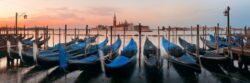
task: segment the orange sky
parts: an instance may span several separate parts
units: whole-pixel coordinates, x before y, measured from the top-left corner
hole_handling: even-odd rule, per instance
[[[116,13],[118,21],[122,21],[127,20],[136,24],[141,23],[147,25],[151,27],[164,26],[170,26],[168,25],[177,26],[187,26],[187,27],[198,24],[211,26],[215,26],[217,23],[221,23],[222,26],[226,26],[225,23],[226,18],[224,17],[222,13],[226,7],[226,6],[230,5],[232,10],[232,22],[231,20],[233,26],[241,27],[249,24],[250,19],[245,18],[250,16],[250,12],[246,12],[245,9],[250,7],[249,5],[250,1],[248,0],[235,1],[221,0],[186,0],[130,0],[64,0],[60,1],[56,0],[0,0],[0,26],[13,26],[15,21],[14,17],[16,11],[20,14],[24,12],[28,15],[28,19],[24,20],[23,18],[19,17],[18,25],[21,26],[25,25],[30,27],[31,26],[47,26],[54,28],[62,27],[66,24],[73,28],[78,27],[83,27],[87,24],[92,27],[99,24],[112,25],[113,14]]]

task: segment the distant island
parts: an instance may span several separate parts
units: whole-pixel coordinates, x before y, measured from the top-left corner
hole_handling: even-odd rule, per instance
[[[113,21],[113,25],[111,26],[103,25],[99,25],[96,27],[91,29],[95,29],[96,31],[96,29],[103,30],[110,30],[110,27],[112,27],[112,30],[117,31],[124,31],[122,30],[131,31],[139,31],[139,25],[135,25],[132,23],[127,22],[127,20],[123,21],[125,22],[120,22],[117,24],[116,14],[115,16],[114,14]],[[152,32],[152,30],[150,30],[149,26],[141,25],[141,31],[144,32]]]

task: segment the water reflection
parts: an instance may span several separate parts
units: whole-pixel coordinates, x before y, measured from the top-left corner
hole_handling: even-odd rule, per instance
[[[92,72],[94,71],[82,71],[82,72],[77,78],[75,82],[76,83],[89,83],[93,80],[97,79],[97,77],[101,75],[102,71]]]
[[[191,72],[183,71],[182,69],[178,68],[175,66],[173,66],[176,71],[182,79],[184,83],[198,83],[198,81],[197,74],[193,72]]]
[[[158,70],[154,69],[153,69],[145,65],[144,66],[145,77],[147,81],[147,83],[163,83],[163,69],[156,69]]]
[[[27,80],[32,78],[36,76],[37,75],[38,75],[43,72],[46,71],[47,71],[46,73],[47,73],[49,72],[47,70],[50,68],[44,68],[40,66],[34,66],[34,67],[29,70],[29,71],[25,73],[21,79],[21,82],[23,83],[27,81]]]
[[[202,64],[204,68],[210,72],[211,72],[212,75],[216,78],[222,83],[231,83],[231,81],[230,77],[227,77],[227,75],[220,65],[216,64],[202,63],[204,64]]]
[[[124,71],[117,72],[115,72],[119,74],[115,74],[111,75],[111,81],[110,79],[111,83],[129,83],[130,81],[130,79],[133,74],[135,70],[136,64],[134,64],[125,69],[122,70]]]
[[[73,68],[71,70],[70,66],[67,70],[64,70],[58,67],[57,66],[55,70],[54,70],[45,77],[46,78],[41,79],[39,83],[45,83],[52,82],[58,79],[67,75],[67,74],[72,72],[76,70],[77,69]]]

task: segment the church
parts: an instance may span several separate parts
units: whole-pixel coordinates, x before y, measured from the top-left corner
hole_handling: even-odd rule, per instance
[[[113,22],[113,30],[125,30],[123,29],[128,30],[134,30],[134,26],[133,23],[128,23],[126,19],[124,22],[119,22],[117,25],[117,21],[116,16],[114,13]]]
[[[135,25],[132,23],[127,22],[127,20],[126,20],[123,22],[118,22],[117,24],[117,19],[116,14],[114,14],[113,19],[113,25],[110,26],[114,27],[112,29],[116,31],[123,31],[125,29],[127,31],[138,31],[139,29],[139,25]],[[150,31],[149,26],[147,26],[141,25],[141,28],[142,32],[151,32],[151,29]],[[111,29],[107,26],[101,25],[98,25],[97,28],[100,29]]]
[[[139,25],[135,25],[132,23],[128,23],[126,19],[124,22],[119,22],[117,25],[117,19],[115,14],[114,13],[113,22],[113,30],[124,30],[124,29],[128,31],[138,31],[139,29]],[[141,25],[141,28],[142,32],[151,32],[151,29],[150,31],[149,26],[147,26]]]

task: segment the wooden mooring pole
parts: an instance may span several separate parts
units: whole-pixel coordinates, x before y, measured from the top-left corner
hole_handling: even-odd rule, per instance
[[[89,37],[88,33],[89,35],[88,30],[88,25],[86,25],[85,29],[86,27],[85,31],[86,29],[86,33],[85,38]],[[87,44],[84,49],[85,55],[86,57],[87,53],[87,48],[88,44]],[[92,42],[91,40],[90,42]]]
[[[244,30],[245,38],[247,35],[247,25],[246,27],[245,25]]]
[[[85,38],[89,37],[88,36],[88,25],[86,25],[85,29],[86,33]]]
[[[170,34],[171,28],[171,26],[169,26],[168,29],[168,42],[169,40],[168,44],[168,48],[169,50],[170,40],[171,32]],[[170,56],[168,52],[168,61],[167,59],[168,63],[167,69],[171,68],[170,67],[170,63],[169,58]]]
[[[216,51],[218,55],[219,51],[219,46],[218,41],[220,41],[219,38],[219,30],[218,32],[219,27],[219,23],[217,23],[217,27],[215,27],[215,31],[216,43],[216,47],[217,51]]]
[[[53,46],[54,47],[55,46],[54,41],[54,35],[55,37],[54,31],[55,29],[53,27],[52,31],[53,39],[52,38],[53,42],[52,40]]]
[[[104,29],[106,30],[106,35],[105,33],[107,39],[108,35],[108,29]]]
[[[205,35],[205,26],[203,26],[202,29],[202,38],[206,39],[205,38],[204,33]],[[205,45],[206,44],[202,43],[202,48],[205,49]]]
[[[183,29],[184,37],[183,35],[184,39],[185,40],[186,40],[186,36],[185,32],[186,28]]]
[[[112,59],[113,58],[112,51],[112,37],[113,33],[112,35],[113,31],[113,26],[111,26],[110,29],[110,53],[109,58]]]
[[[160,27],[158,25],[158,37],[157,35],[158,40],[157,45],[158,43],[157,52],[157,67],[159,70],[160,66],[160,55],[161,57],[160,52],[160,28],[159,30]]]
[[[201,67],[201,62],[199,52],[199,25],[197,25],[197,34],[196,43],[197,41],[196,50],[196,54],[198,58],[199,56],[199,64]]]
[[[67,39],[67,25],[65,23],[64,35],[64,41],[66,45]]]
[[[61,28],[59,28],[59,44],[61,44]]]
[[[192,30],[193,32],[192,27],[191,25],[191,43],[193,43],[193,36],[192,38],[193,35]]]
[[[75,38],[74,36],[75,40],[77,38],[76,31],[76,27],[74,30],[74,34]]]
[[[26,26],[24,25],[23,31],[25,36],[26,36]]]
[[[178,35],[178,30],[176,26],[175,31],[175,44],[177,44],[178,40],[177,41]]]
[[[207,25],[205,25],[205,35],[204,39],[208,38],[207,37]],[[207,46],[205,46],[205,49],[207,49]],[[203,43],[205,44],[204,41]]]
[[[139,72],[141,72],[141,35],[142,37],[141,32],[141,26],[142,28],[141,23],[139,23]]]
[[[126,32],[125,34],[126,27],[124,27],[123,32],[124,32],[123,35],[124,39],[122,40],[125,42],[125,38]],[[123,45],[123,49],[125,47],[125,43],[124,42]]]

